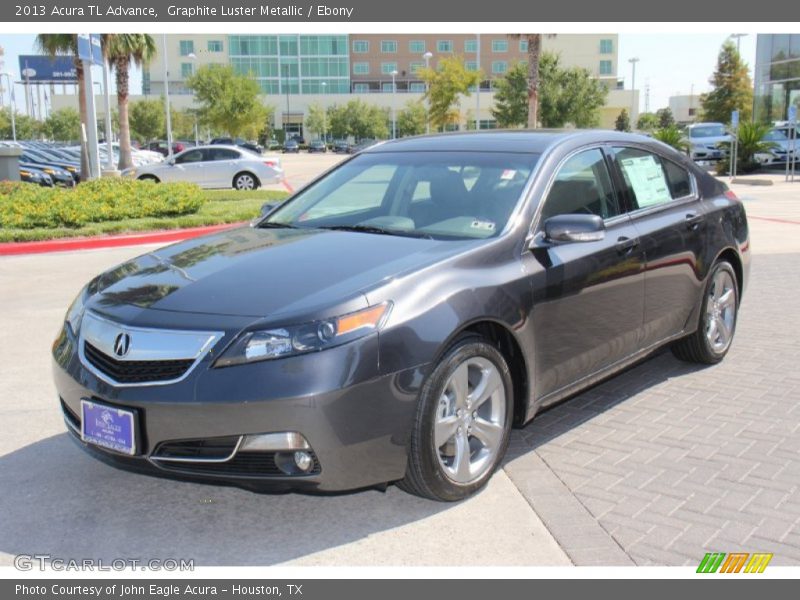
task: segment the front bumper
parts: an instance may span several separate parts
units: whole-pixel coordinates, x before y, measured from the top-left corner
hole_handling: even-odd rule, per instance
[[[339,347],[311,354],[220,369],[210,369],[212,359],[205,357],[186,379],[168,385],[114,386],[97,377],[81,363],[77,350],[78,341],[65,326],[53,347],[55,383],[70,436],[97,458],[122,468],[148,474],[203,482],[229,484],[261,491],[296,490],[334,492],[368,487],[402,478],[405,474],[408,439],[421,378],[419,369],[379,375],[377,334]],[[308,442],[316,463],[310,474],[287,475],[274,469],[274,457],[265,456],[243,469],[241,455],[225,464],[216,460],[205,470],[201,464],[157,460],[165,443],[186,440],[212,440],[274,432],[299,432]],[[82,398],[136,411],[137,455],[128,456],[81,441],[79,419]]]

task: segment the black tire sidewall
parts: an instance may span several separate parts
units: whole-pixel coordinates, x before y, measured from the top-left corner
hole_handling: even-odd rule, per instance
[[[453,501],[468,497],[486,484],[502,461],[508,445],[513,417],[513,384],[509,368],[504,358],[497,348],[478,336],[469,336],[456,341],[443,356],[426,383],[420,395],[420,405],[421,417],[418,421],[418,430],[414,432],[418,438],[417,451],[421,453],[419,464],[423,478],[432,492],[441,499]],[[440,464],[437,456],[438,450],[435,446],[434,427],[439,400],[448,379],[460,364],[473,357],[482,357],[492,362],[502,377],[506,394],[506,409],[504,429],[504,436],[494,460],[494,464],[477,480],[467,485],[456,483],[447,477]]]

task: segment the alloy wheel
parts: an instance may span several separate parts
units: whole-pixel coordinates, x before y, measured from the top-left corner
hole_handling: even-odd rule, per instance
[[[235,187],[239,190],[251,190],[255,188],[255,181],[253,177],[247,174],[244,174],[237,177]]]
[[[714,276],[710,287],[706,305],[706,337],[711,348],[717,353],[721,353],[725,351],[732,341],[736,314],[736,285],[730,274],[724,270],[718,270]]]

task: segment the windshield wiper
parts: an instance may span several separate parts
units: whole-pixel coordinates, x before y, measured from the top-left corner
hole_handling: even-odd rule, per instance
[[[298,227],[294,225],[286,223],[264,221],[257,224],[255,228],[265,228],[288,229],[297,229]]]
[[[323,226],[318,229],[322,229],[340,231],[349,231],[369,233],[384,235],[400,236],[427,239],[434,239],[431,235],[415,231],[392,229],[388,229],[372,225],[362,225],[357,224],[353,225]]]

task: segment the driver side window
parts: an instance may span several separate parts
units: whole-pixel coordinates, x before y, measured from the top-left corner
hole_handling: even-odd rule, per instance
[[[562,165],[546,198],[542,211],[542,222],[547,218],[564,214],[592,214],[606,219],[619,215],[621,211],[611,183],[609,172],[601,150],[596,148],[581,152],[573,156]]]
[[[181,164],[197,162],[202,162],[204,159],[202,150],[198,150],[200,149],[186,152],[175,159],[175,164]]]

